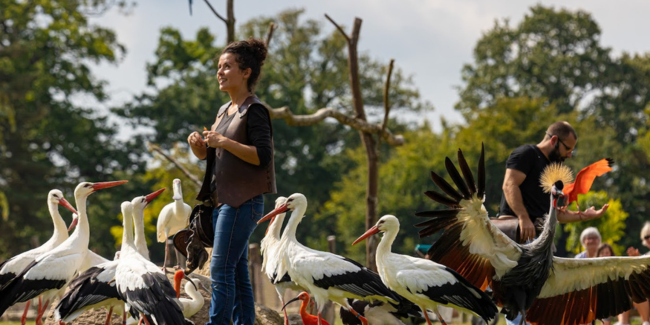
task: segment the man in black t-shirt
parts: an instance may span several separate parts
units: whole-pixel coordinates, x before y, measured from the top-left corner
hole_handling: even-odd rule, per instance
[[[506,171],[503,186],[503,193],[500,206],[499,217],[516,216],[519,220],[520,237],[519,241],[523,243],[536,237],[534,222],[537,218],[541,218],[550,210],[550,201],[548,195],[544,193],[540,185],[540,175],[547,165],[554,162],[562,163],[565,159],[571,157],[577,143],[577,134],[571,125],[567,122],[554,122],[547,130],[542,141],[535,145],[529,144],[518,147],[511,154],[506,163]],[[609,207],[606,203],[599,211],[592,207],[582,212],[578,211],[570,211],[565,209],[558,211],[557,218],[560,223],[567,223],[593,219],[602,216]]]

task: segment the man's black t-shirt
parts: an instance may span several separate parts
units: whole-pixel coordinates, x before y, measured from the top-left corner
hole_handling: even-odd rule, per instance
[[[506,168],[518,170],[526,174],[526,178],[519,187],[522,195],[524,205],[527,210],[531,220],[534,222],[537,218],[541,218],[549,211],[550,205],[550,200],[548,195],[544,193],[540,183],[540,177],[543,170],[550,162],[537,146],[529,144],[516,148],[510,155],[506,162]],[[508,204],[504,194],[502,195],[499,212],[499,215],[510,215],[517,216]]]

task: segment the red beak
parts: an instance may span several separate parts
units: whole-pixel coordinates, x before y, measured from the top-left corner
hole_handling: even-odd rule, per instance
[[[93,184],[92,186],[94,190],[95,191],[116,186],[124,184],[128,182],[128,180],[123,180],[121,181],[102,182],[94,183]]]
[[[354,245],[361,241],[362,241],[371,236],[381,231],[376,227],[378,226],[373,226],[367,231],[352,243],[352,245]]]
[[[65,198],[61,198],[58,203],[72,212],[76,214],[78,214],[78,212],[76,210]]]
[[[73,219],[68,229],[68,233],[69,232],[73,229],[75,228],[78,223],[78,216],[77,218],[73,218]]]
[[[177,270],[174,276],[174,288],[176,292],[176,298],[178,298],[180,297],[181,289],[181,282],[185,275],[183,270]]]
[[[164,191],[167,188],[163,188],[161,189],[156,191],[152,193],[147,195],[145,198],[147,202],[148,203],[149,203]]]
[[[259,224],[272,218],[273,218],[279,214],[280,214],[287,211],[288,210],[288,206],[286,203],[278,207],[266,215],[256,223]]]
[[[274,221],[275,220],[275,216],[273,216],[270,221],[268,226],[265,232],[265,236],[267,235],[270,228],[270,227]]]

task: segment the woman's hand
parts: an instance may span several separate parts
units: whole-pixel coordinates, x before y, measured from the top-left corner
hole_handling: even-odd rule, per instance
[[[201,159],[205,159],[207,154],[206,145],[205,147],[205,142],[199,133],[195,131],[191,133],[188,137],[187,141],[193,153],[197,158]]]
[[[205,143],[207,143],[209,147],[217,148],[224,147],[229,140],[228,138],[217,132],[213,131],[204,131],[203,134]]]
[[[195,131],[191,133],[188,137],[187,141],[190,146],[194,148],[194,147],[198,148],[199,147],[205,147],[205,143],[203,139],[199,133]]]

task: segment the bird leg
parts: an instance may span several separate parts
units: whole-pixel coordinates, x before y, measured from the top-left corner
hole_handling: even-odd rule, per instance
[[[164,273],[166,276],[168,272],[166,268],[167,262],[168,249],[169,245],[168,239],[166,239],[165,242],[165,255],[163,265],[161,269]]]
[[[286,309],[286,308],[283,309],[284,315],[284,323],[285,325],[289,325],[288,315]],[[281,294],[280,297],[280,298],[282,306],[285,306],[285,303],[283,298]]]
[[[125,325],[126,325],[127,315],[128,313],[125,307],[123,311],[123,315],[122,317],[123,319],[122,324]]]
[[[25,325],[26,323],[26,319],[29,308],[31,301],[32,300],[28,300],[25,307],[24,312],[21,318],[21,325]]]
[[[440,321],[442,325],[447,325],[447,324],[444,319],[440,314],[436,306],[436,315]],[[422,310],[424,314],[426,319],[428,320],[428,315],[426,311],[426,309],[422,309]]]
[[[420,307],[420,308],[428,325],[432,325],[432,324],[428,316],[427,310],[421,306]],[[444,322],[439,314],[437,315],[443,324],[444,324]]]
[[[320,320],[322,320],[322,316],[320,311],[319,310],[317,317],[318,315],[318,325],[322,325],[322,321]]]
[[[368,325],[367,319],[363,316],[361,315],[352,308],[347,309],[356,317],[360,320],[363,325]]]
[[[525,309],[522,308],[521,311],[521,317],[522,315],[519,325],[522,325],[526,323],[526,313]]]
[[[144,323],[147,325],[151,325],[146,317],[147,316],[143,316]]]
[[[107,314],[107,319],[106,317],[105,325],[109,325],[111,322],[111,317],[113,309],[113,306],[111,306]]]
[[[36,324],[37,325],[43,325],[42,318],[49,305],[49,300],[50,299],[46,300],[42,307],[43,307],[41,311],[38,314],[35,322]]]

